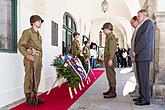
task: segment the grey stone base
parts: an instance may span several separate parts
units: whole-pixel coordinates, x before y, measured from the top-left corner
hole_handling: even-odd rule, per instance
[[[153,96],[154,98],[158,98],[165,99],[165,85],[158,84],[154,84],[153,89]]]

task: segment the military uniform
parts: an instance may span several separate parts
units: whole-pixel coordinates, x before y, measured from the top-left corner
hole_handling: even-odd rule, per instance
[[[30,18],[30,23],[32,27],[28,29],[23,31],[22,35],[18,43],[18,48],[20,52],[24,57],[23,63],[24,63],[25,70],[24,87],[24,91],[26,99],[26,101],[29,105],[36,106],[37,104],[41,104],[44,103],[44,100],[38,98],[37,96],[38,88],[40,81],[41,76],[42,62],[42,40],[41,36],[39,32],[33,29],[35,28],[37,29],[41,27],[41,24],[38,23],[44,23],[44,19],[43,21],[40,16],[36,15],[32,15]]]
[[[37,93],[38,88],[40,81],[42,65],[42,42],[41,35],[32,28],[30,28],[24,31],[23,32],[21,37],[18,43],[18,48],[21,53],[24,57],[24,58],[23,62],[25,67],[25,71],[24,88],[24,93],[27,94],[25,93],[30,93],[31,91],[31,87],[30,89],[31,84],[31,80],[33,80],[31,76],[32,75],[31,70],[33,65],[34,70],[33,73],[34,71],[34,77],[35,85],[33,89],[35,90],[35,93]],[[34,61],[32,66],[31,62],[27,57],[28,53],[30,55],[34,55]]]
[[[115,78],[116,74],[115,70],[116,60],[115,54],[116,48],[116,40],[114,34],[112,32],[108,35],[106,35],[105,43],[104,56],[104,62],[106,70],[106,73],[109,84],[109,86],[116,86],[116,76]],[[110,67],[108,64],[109,59],[111,59],[113,61],[113,65]]]
[[[83,59],[85,60],[82,60],[82,63],[86,72],[88,72],[89,68],[88,67],[88,63],[90,63],[89,60],[90,56],[90,52],[88,47],[86,46],[84,46],[82,50],[82,53],[84,57]],[[81,58],[80,59],[81,61]]]
[[[90,52],[88,47],[86,46],[84,46],[82,50],[83,50],[82,54],[83,54],[85,58],[90,58]]]
[[[78,40],[74,39],[72,43],[72,55],[79,57],[80,53],[80,44]]]
[[[109,84],[109,90],[107,92],[103,92],[104,98],[116,98],[117,94],[116,93],[116,74],[115,70],[116,60],[115,54],[116,50],[116,40],[114,34],[112,33],[113,29],[113,25],[109,22],[108,22],[104,24],[102,28],[103,31],[106,35],[105,43],[104,54],[104,62],[106,70],[106,73]],[[109,64],[109,61],[112,61],[112,64]]]

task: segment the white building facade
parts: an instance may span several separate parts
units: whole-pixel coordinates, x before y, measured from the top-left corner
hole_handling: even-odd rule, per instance
[[[114,32],[117,38],[119,38],[120,47],[126,47],[130,42],[130,37],[133,31],[129,23],[131,17],[135,15],[138,10],[143,6],[146,0],[138,0],[133,4],[131,4],[132,0],[108,0],[110,5],[110,10],[106,13],[102,13],[100,6],[102,0],[0,0],[0,107],[8,104],[20,99],[24,97],[23,87],[24,77],[23,56],[19,52],[17,48],[17,43],[20,38],[22,31],[30,27],[30,22],[29,20],[30,16],[36,14],[41,16],[44,20],[40,33],[42,37],[43,43],[43,62],[42,77],[39,89],[42,92],[47,91],[54,81],[56,77],[56,73],[55,69],[50,65],[55,56],[63,53],[63,42],[67,44],[69,49],[69,43],[72,39],[71,35],[74,31],[78,31],[81,34],[79,39],[82,47],[82,42],[83,36],[85,36],[95,43],[99,44],[99,33],[104,22],[111,21],[115,28]],[[52,22],[54,22],[58,25],[58,29],[54,32],[58,32],[56,42],[56,46],[52,45],[52,34],[55,30],[52,30]],[[162,12],[165,11],[164,7],[160,4],[164,1],[159,0],[157,5],[161,5],[158,9]],[[64,18],[67,16],[69,18]],[[66,27],[65,22],[67,25]]]

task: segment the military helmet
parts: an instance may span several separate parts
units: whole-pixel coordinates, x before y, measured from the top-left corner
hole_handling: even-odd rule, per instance
[[[113,25],[109,22],[108,22],[104,24],[102,28],[102,30],[106,28],[107,29],[113,30]]]
[[[41,20],[41,24],[42,23],[45,21],[38,15],[32,15],[30,18],[30,22],[31,24],[39,20]]]

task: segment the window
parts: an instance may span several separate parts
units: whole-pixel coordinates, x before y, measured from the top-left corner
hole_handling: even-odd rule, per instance
[[[16,0],[0,0],[0,51],[3,52],[17,52],[17,38],[16,40],[17,32],[16,34],[17,28],[17,17],[16,19],[17,13],[16,15],[17,7]]]
[[[99,34],[99,46],[102,47],[103,47],[102,42],[103,40],[102,39],[103,35],[102,37],[102,31],[100,31]]]
[[[103,62],[104,58],[104,47],[98,47],[98,58],[102,60]]]
[[[89,38],[87,36],[83,35],[83,41],[82,39],[83,44],[85,41],[89,41]]]
[[[76,30],[76,24],[74,18],[71,16],[72,15],[66,12],[63,17],[63,34],[62,45],[62,49],[63,55],[70,54],[71,54],[72,50],[71,49],[73,38],[73,34]]]

